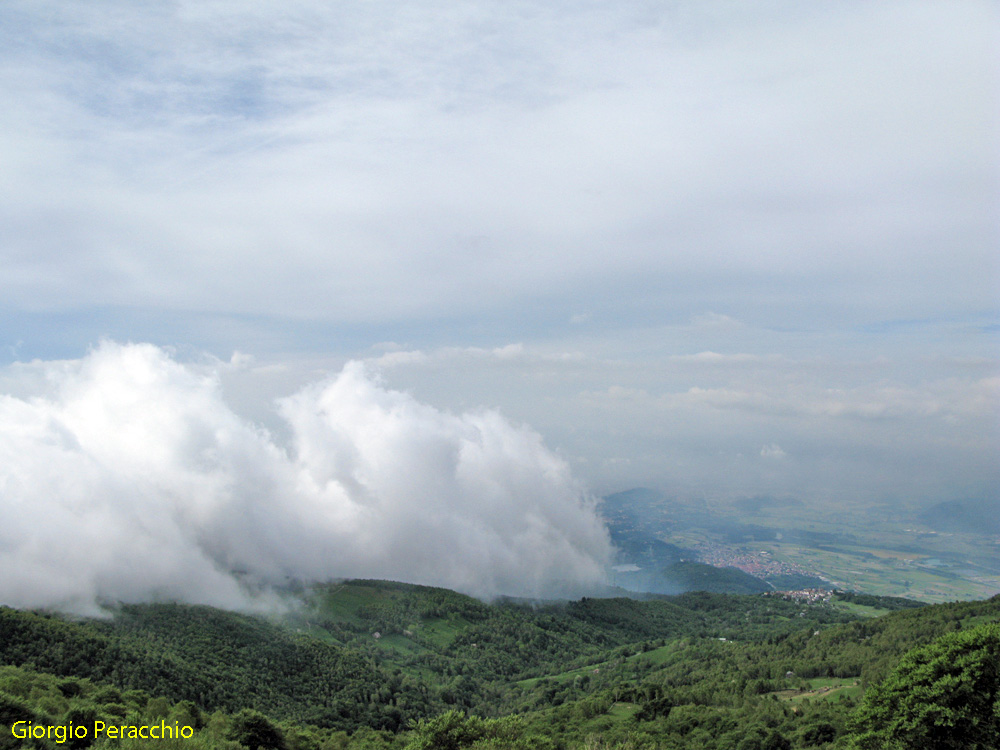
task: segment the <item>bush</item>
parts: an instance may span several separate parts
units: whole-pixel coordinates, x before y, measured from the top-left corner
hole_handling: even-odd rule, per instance
[[[852,718],[851,747],[857,750],[898,750],[921,747],[942,750],[996,750],[996,738],[1000,736],[1000,624],[993,623],[946,635],[926,646],[909,652],[884,682],[870,689]]]

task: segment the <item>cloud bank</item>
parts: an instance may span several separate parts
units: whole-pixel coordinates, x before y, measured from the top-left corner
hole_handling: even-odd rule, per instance
[[[960,357],[963,348],[985,346],[985,336],[952,324],[935,329],[935,352],[927,354],[924,329],[911,345],[888,344],[863,351],[837,347],[811,332],[773,334],[733,321],[707,334],[701,325],[657,328],[598,349],[576,353],[530,345],[492,350],[450,348],[373,353],[373,360],[393,383],[403,384],[421,400],[437,405],[491,403],[515,420],[529,421],[571,464],[574,473],[601,494],[636,486],[656,487],[677,498],[710,498],[723,502],[754,495],[793,496],[821,507],[879,503],[916,507],[945,500],[996,496],[1000,490],[1000,419],[1000,370],[996,356]],[[642,367],[629,354],[642,349]],[[696,353],[676,353],[681,346]]]
[[[249,606],[244,583],[279,584],[291,578],[309,580],[365,576],[441,585],[480,595],[544,595],[565,586],[601,580],[611,547],[593,506],[562,460],[547,449],[536,432],[508,421],[495,411],[445,412],[385,387],[358,362],[349,363],[339,374],[279,400],[277,408],[288,427],[288,444],[279,443],[270,432],[237,415],[224,400],[218,377],[225,364],[183,365],[157,346],[105,343],[80,360],[12,365],[0,377],[0,524],[0,602],[17,607],[52,607],[93,613],[101,602],[169,598],[236,608]]]

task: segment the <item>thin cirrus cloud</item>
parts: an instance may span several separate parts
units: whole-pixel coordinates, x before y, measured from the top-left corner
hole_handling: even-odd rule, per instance
[[[856,317],[856,308],[880,319],[951,311],[980,313],[991,298],[979,272],[990,259],[993,221],[984,197],[994,177],[990,74],[983,64],[993,9],[989,4],[887,4],[873,8],[800,10],[777,3],[750,14],[721,3],[701,11],[625,5],[560,10],[533,3],[465,6],[295,3],[273,10],[223,2],[152,7],[110,1],[82,6],[51,5],[43,21],[38,4],[8,3],[2,83],[12,104],[4,116],[8,234],[4,300],[40,314],[112,306],[272,318],[390,326],[402,320],[436,322],[442,331],[471,316],[505,324],[526,299],[564,332],[571,300],[587,297],[626,327],[651,314],[701,313],[695,302],[709,295],[775,320],[756,300],[769,291],[778,315]],[[193,335],[218,344],[208,323]]]

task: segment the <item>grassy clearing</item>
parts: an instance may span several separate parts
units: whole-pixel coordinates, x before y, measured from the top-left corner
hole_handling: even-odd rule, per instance
[[[598,736],[616,726],[633,722],[638,705],[633,703],[615,702],[608,708],[607,712],[583,721],[580,727],[580,733],[585,736],[594,734]]]
[[[445,649],[452,643],[459,633],[470,625],[469,621],[459,618],[449,618],[423,621],[420,626],[419,633],[421,637],[437,649]]]
[[[413,656],[430,652],[428,649],[416,643],[405,636],[400,634],[389,634],[381,637],[376,643],[379,648],[390,650],[402,656]]]
[[[626,661],[633,661],[642,660],[655,665],[659,665],[667,662],[676,649],[676,645],[671,644],[628,657]]]
[[[323,614],[335,620],[353,624],[361,624],[361,619],[356,615],[359,609],[383,598],[386,592],[374,588],[356,585],[342,584],[333,587],[320,595],[320,607]]]
[[[637,704],[625,702],[616,702],[609,708],[608,715],[609,715],[619,720],[631,719],[638,707]]]
[[[603,671],[614,666],[616,662],[603,661],[555,674],[521,680],[516,683],[519,687],[530,688],[542,678],[560,683],[573,680],[579,677],[593,675],[595,670]],[[658,648],[633,654],[623,659],[626,663],[640,661],[658,666],[668,662],[677,648],[675,642]]]
[[[966,629],[989,623],[994,623],[998,622],[996,617],[989,615],[982,615],[966,618],[963,622],[963,628]]]
[[[516,683],[519,687],[526,688],[530,688],[540,680],[547,680],[560,683],[567,682],[586,675],[593,675],[595,670],[606,669],[608,662],[603,662],[599,664],[590,665],[572,670],[566,672],[521,680]]]
[[[778,691],[774,694],[781,700],[797,703],[807,700],[812,701],[838,699],[842,697],[860,697],[863,691],[859,678],[815,678],[808,680],[810,687],[806,690],[793,689]]]
[[[877,617],[886,614],[892,610],[887,609],[858,604],[853,602],[839,601],[833,601],[832,605],[837,608],[866,618]]]

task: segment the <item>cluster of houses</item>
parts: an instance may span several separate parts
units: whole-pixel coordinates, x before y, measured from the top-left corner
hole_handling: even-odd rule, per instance
[[[807,588],[797,590],[768,592],[764,595],[771,596],[780,596],[783,600],[809,604],[829,603],[834,592],[832,590],[817,588]]]

